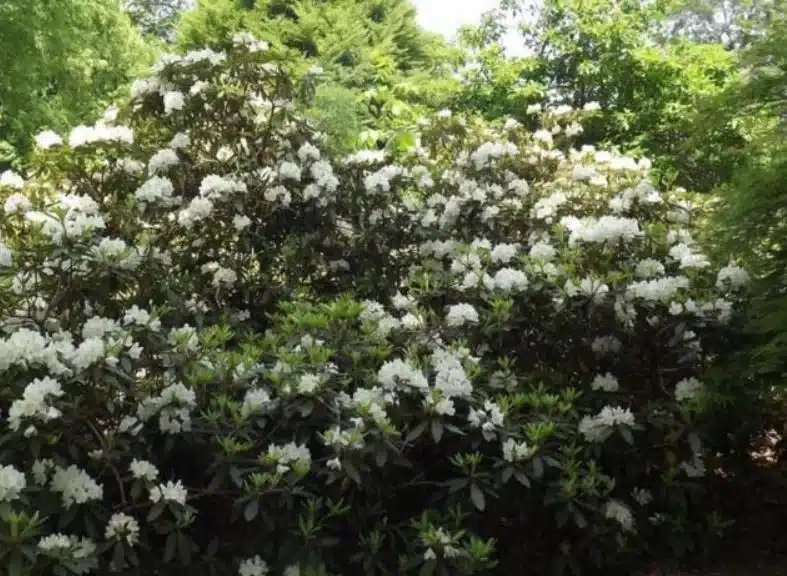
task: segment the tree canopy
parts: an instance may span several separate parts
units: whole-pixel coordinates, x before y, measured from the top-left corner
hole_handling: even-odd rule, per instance
[[[130,79],[150,64],[152,56],[137,30],[115,0],[4,0],[0,5],[0,49],[5,56],[0,65],[0,162],[7,162],[29,150],[32,144],[31,135],[42,129],[58,129],[87,120],[108,104],[118,88],[126,86]]]

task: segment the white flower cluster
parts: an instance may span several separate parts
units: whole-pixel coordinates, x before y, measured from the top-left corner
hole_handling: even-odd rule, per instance
[[[134,140],[133,132],[130,128],[123,126],[115,126],[98,125],[94,126],[79,126],[73,129],[69,135],[69,146],[73,148],[78,148],[93,144],[105,142],[114,143],[133,144]]]
[[[151,487],[149,497],[151,502],[155,503],[164,502],[173,502],[181,505],[185,505],[188,495],[187,489],[183,486],[181,481],[174,482],[170,481]]]
[[[25,181],[20,175],[15,172],[11,170],[5,170],[0,176],[0,187],[6,187],[19,190],[23,189],[25,185]]]
[[[467,324],[474,324],[479,322],[479,316],[477,311],[471,304],[465,303],[460,303],[449,307],[448,311],[445,318],[446,325],[450,327],[458,327]]]
[[[61,494],[63,507],[67,509],[76,504],[82,504],[94,500],[99,500],[103,498],[103,487],[90,477],[85,471],[74,465],[65,468],[56,466],[51,480],[50,487],[52,491]]]
[[[584,416],[580,422],[578,429],[579,433],[583,435],[588,442],[599,443],[604,441],[611,435],[615,428],[621,426],[629,428],[633,427],[635,423],[635,418],[629,409],[625,409],[618,407],[605,406],[596,416]]]
[[[11,502],[19,498],[21,494],[26,487],[26,479],[24,474],[11,465],[0,465],[0,503],[5,502]]]
[[[137,417],[141,422],[145,422],[155,415],[159,414],[159,429],[165,434],[176,434],[191,431],[191,419],[190,412],[197,406],[196,395],[193,389],[187,387],[180,382],[168,385],[159,395],[146,398],[139,403],[137,410]]]
[[[613,375],[609,373],[602,375],[600,374],[595,377],[591,384],[591,388],[594,390],[600,390],[608,392],[614,392],[619,390],[619,384],[617,378]]]
[[[675,397],[678,402],[683,402],[691,400],[698,396],[699,393],[703,390],[704,386],[698,379],[692,377],[683,379],[677,383],[675,390]]]
[[[570,232],[569,245],[573,246],[581,242],[594,243],[616,243],[620,241],[628,242],[642,235],[637,219],[604,216],[598,219],[592,218],[578,219],[574,217],[566,217],[561,222]]]
[[[275,467],[278,474],[285,474],[290,471],[294,471],[298,474],[305,474],[310,468],[312,459],[311,454],[307,446],[303,444],[297,444],[293,442],[281,446],[273,444],[269,445],[267,451],[261,458],[272,463]]]
[[[476,428],[480,428],[485,439],[489,441],[493,440],[496,436],[495,431],[504,425],[504,415],[499,406],[494,402],[490,400],[486,400],[482,408],[471,408],[468,415],[468,421],[471,427]]]
[[[23,420],[35,420],[46,422],[61,417],[61,411],[50,404],[53,399],[61,397],[64,393],[59,382],[49,377],[44,377],[40,379],[36,379],[26,386],[22,398],[13,402],[9,410],[8,419],[10,429],[15,431],[19,429]],[[31,435],[36,428],[32,428],[27,435]]]

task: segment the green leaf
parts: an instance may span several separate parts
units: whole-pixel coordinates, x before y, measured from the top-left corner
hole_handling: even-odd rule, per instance
[[[411,430],[405,438],[405,443],[411,443],[422,435],[425,430],[427,425],[427,421],[423,421],[416,426],[416,427]]]
[[[501,475],[501,482],[504,484],[508,482],[511,478],[514,472],[514,470],[511,466],[507,466],[502,470]]]
[[[444,432],[443,423],[439,420],[432,420],[431,425],[431,431],[432,437],[435,443],[439,443],[443,436]]]
[[[247,503],[244,510],[244,517],[247,522],[251,522],[257,515],[259,511],[259,501],[255,498]]]
[[[422,566],[419,573],[419,576],[430,576],[435,573],[437,565],[436,560],[427,560]]]
[[[485,508],[485,497],[483,492],[476,484],[472,484],[470,488],[470,494],[471,500],[474,505],[479,511],[483,511]]]
[[[123,545],[119,542],[114,545],[113,549],[112,560],[111,562],[113,570],[118,571],[122,570],[125,566],[124,549]]]
[[[174,556],[176,548],[177,540],[177,532],[171,532],[168,536],[166,540],[164,552],[163,557],[163,562],[167,563],[171,562]]]
[[[532,460],[533,476],[535,479],[539,479],[543,476],[544,472],[544,465],[543,461],[541,457],[536,457]]]
[[[165,508],[164,503],[156,503],[150,511],[147,517],[147,522],[152,522],[159,518],[163,512]]]
[[[618,428],[622,437],[629,445],[634,445],[634,439],[632,433],[630,429],[624,426]]]
[[[358,470],[353,463],[348,460],[344,460],[342,463],[342,468],[347,474],[356,484],[361,485],[361,476]]]
[[[23,576],[23,560],[22,556],[18,551],[12,552],[9,560],[7,564],[8,576]]]
[[[191,544],[188,538],[182,533],[178,532],[177,535],[178,549],[180,556],[181,561],[186,565],[191,565],[191,555],[192,551]]]

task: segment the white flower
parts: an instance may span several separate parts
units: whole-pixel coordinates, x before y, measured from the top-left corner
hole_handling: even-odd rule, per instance
[[[550,109],[549,112],[552,115],[557,117],[565,115],[570,113],[574,110],[572,106],[563,104],[564,105],[560,105],[553,109]]]
[[[477,169],[487,166],[490,162],[505,156],[516,156],[518,149],[513,143],[507,142],[485,142],[468,157],[473,162]]]
[[[107,525],[105,532],[105,537],[109,540],[125,540],[129,545],[133,545],[137,543],[139,539],[139,525],[136,519],[124,513],[117,513],[112,515]]]
[[[386,165],[376,172],[366,176],[364,180],[364,187],[369,194],[374,194],[380,192],[389,192],[391,189],[391,181],[398,176],[404,175],[404,170],[401,166],[395,165]]]
[[[145,460],[133,459],[129,467],[129,469],[135,479],[144,479],[153,482],[158,476],[159,472],[155,465]]]
[[[283,474],[294,468],[302,472],[307,472],[311,464],[311,455],[308,447],[304,444],[299,445],[292,442],[282,446],[278,446],[273,444],[269,445],[265,458],[276,465],[278,473]]]
[[[573,246],[580,242],[595,243],[616,243],[620,241],[630,241],[642,235],[638,221],[634,219],[611,216],[604,216],[599,219],[591,218],[584,218],[577,221],[564,219],[561,223],[570,229],[569,245]]]
[[[551,146],[553,142],[552,134],[548,130],[540,129],[533,133],[533,139],[538,142]]]
[[[533,209],[536,218],[551,221],[552,216],[556,214],[558,208],[568,201],[568,197],[563,191],[557,191],[547,197],[542,198],[536,202]]]
[[[503,444],[502,447],[503,457],[505,461],[513,463],[529,459],[535,452],[535,448],[528,446],[525,441],[518,443],[512,438],[508,438]]]
[[[304,163],[310,160],[316,161],[320,159],[321,155],[320,150],[309,142],[305,142],[299,149],[297,153],[298,158]]]
[[[224,286],[231,287],[237,283],[238,277],[237,273],[229,268],[219,267],[214,272],[212,282],[213,286],[219,288]]]
[[[150,159],[148,165],[148,171],[150,175],[155,175],[159,173],[164,172],[170,167],[178,164],[179,160],[176,152],[168,147],[155,153]]]
[[[177,218],[178,223],[187,229],[193,228],[194,224],[206,219],[212,214],[214,207],[213,203],[209,198],[196,197],[191,200],[189,206],[179,212]]]
[[[108,124],[114,123],[117,119],[119,112],[119,108],[114,105],[110,105],[105,111],[103,115],[103,121]]]
[[[634,488],[632,491],[632,496],[637,503],[642,506],[645,506],[650,503],[653,499],[653,495],[649,490],[640,488]]]
[[[320,377],[315,374],[304,374],[300,376],[297,388],[299,394],[309,395],[314,393],[317,390],[321,383]]]
[[[191,431],[191,420],[190,413],[196,406],[196,394],[193,389],[187,387],[179,381],[164,388],[159,396],[152,396],[144,399],[137,405],[137,416],[141,422],[146,422],[155,415],[159,415],[159,429],[163,432],[169,434],[175,434]]]
[[[408,386],[422,390],[428,388],[428,381],[421,371],[400,359],[385,362],[379,370],[377,376],[377,381],[387,390],[394,390],[403,386]]]
[[[72,465],[67,468],[56,467],[50,483],[50,487],[53,492],[57,492],[61,494],[63,506],[68,509],[75,504],[83,504],[92,500],[99,500],[103,498],[103,487],[97,483],[84,471],[73,465]]]
[[[301,181],[301,169],[295,163],[284,161],[279,168],[279,176],[283,181],[288,179],[296,181]]]
[[[599,443],[607,439],[611,434],[615,426],[625,426],[630,427],[634,425],[635,421],[634,417],[630,410],[617,407],[605,406],[596,416],[584,416],[579,424],[578,429],[579,433],[583,435],[588,442]]]
[[[182,92],[176,91],[170,91],[165,93],[163,98],[164,104],[165,114],[169,115],[174,111],[183,109],[185,105],[185,98]]]
[[[239,566],[238,575],[241,576],[266,576],[269,572],[268,564],[264,561],[258,555],[242,561]]]
[[[683,402],[694,399],[704,388],[704,384],[695,378],[691,377],[682,380],[677,383],[675,391],[675,397],[678,402]]]
[[[0,241],[0,266],[9,267],[13,265],[13,252]]]
[[[585,277],[580,281],[579,286],[569,279],[565,284],[564,289],[569,297],[573,297],[581,294],[586,297],[591,298],[595,304],[603,303],[609,290],[609,286],[595,278],[589,277]]]
[[[679,269],[692,268],[705,268],[710,266],[710,262],[706,256],[702,254],[694,252],[691,247],[684,243],[680,243],[670,248],[669,253],[672,258],[680,262]]]
[[[54,556],[58,556],[67,553],[75,559],[83,559],[92,556],[96,550],[95,544],[90,540],[86,538],[80,538],[76,536],[70,536],[59,533],[55,533],[41,538],[38,544],[38,548],[42,553]]]
[[[255,52],[266,51],[269,47],[268,43],[262,40],[257,40],[252,34],[245,32],[234,34],[233,39],[233,44],[244,46],[251,52]]]
[[[653,280],[648,280],[636,282],[629,284],[627,288],[627,293],[630,297],[655,302],[660,301],[665,303],[671,300],[672,298],[679,290],[689,288],[691,282],[686,278],[681,276],[679,277],[666,277]]]
[[[8,187],[14,189],[20,189],[24,188],[25,183],[23,178],[18,174],[11,170],[5,170],[0,176],[0,187]]]
[[[509,268],[503,268],[496,273],[493,278],[494,287],[505,292],[520,292],[526,290],[528,285],[528,280],[525,274],[521,271]]]
[[[62,145],[62,138],[57,134],[51,130],[47,130],[39,133],[35,138],[35,142],[38,149],[47,149],[53,147]]]
[[[578,164],[573,167],[571,176],[572,180],[580,182],[589,182],[593,180],[598,175],[594,167]]]
[[[601,390],[609,392],[616,392],[619,388],[619,384],[617,378],[609,372],[603,375],[600,374],[596,376],[591,384],[591,388],[594,390]]]
[[[545,242],[538,242],[532,246],[529,252],[529,256],[533,259],[540,260],[546,262],[553,260],[557,251],[552,245]]]
[[[750,280],[748,273],[741,267],[734,265],[729,265],[719,270],[717,275],[716,286],[719,290],[723,290],[729,287],[732,291],[737,290],[746,285]]]
[[[665,272],[665,268],[662,263],[654,259],[647,258],[640,261],[636,266],[635,273],[639,278],[648,279],[658,276],[662,276]]]
[[[133,144],[133,132],[130,128],[123,126],[107,126],[98,125],[94,126],[79,126],[73,129],[69,135],[69,145],[73,148],[78,148],[86,145],[104,142],[114,142],[128,144]]]
[[[565,132],[566,136],[571,137],[581,134],[584,130],[583,126],[576,122],[574,122],[565,128]]]
[[[634,519],[630,509],[620,502],[616,500],[609,500],[605,506],[604,514],[606,518],[613,519],[620,524],[621,528],[625,531],[632,531],[634,527]]]
[[[21,493],[26,487],[26,481],[24,473],[20,472],[12,465],[0,465],[0,502],[11,502],[19,497]]]
[[[199,192],[202,197],[212,200],[219,200],[233,193],[241,193],[247,191],[247,185],[243,182],[213,174],[205,177],[201,182]]]
[[[8,215],[12,214],[25,213],[32,209],[32,204],[26,196],[20,193],[15,193],[10,195],[9,195],[4,204],[4,212]]]
[[[188,148],[191,143],[190,136],[186,133],[181,132],[174,135],[168,145],[168,147],[174,150],[183,149]]]
[[[249,415],[266,409],[271,403],[271,399],[269,394],[266,390],[257,388],[253,389],[247,390],[241,408],[242,414]]]
[[[47,376],[40,379],[35,379],[25,387],[22,398],[13,402],[9,409],[8,416],[9,428],[14,431],[18,430],[23,419],[34,419],[44,422],[59,418],[61,414],[60,410],[50,404],[54,399],[61,397],[64,393],[59,382]]]
[[[447,325],[451,327],[457,327],[467,323],[479,323],[479,316],[477,311],[471,304],[463,303],[451,306],[449,309],[445,319]]]
[[[161,501],[174,502],[185,505],[188,492],[181,482],[174,483],[170,480],[165,484],[160,484],[151,488],[149,497],[153,503],[157,503]]]
[[[519,244],[499,244],[495,246],[490,255],[492,262],[507,264],[515,257],[519,249]]]
[[[149,326],[151,330],[158,331],[161,326],[161,321],[157,319],[151,320],[151,316],[148,311],[140,308],[135,304],[124,313],[123,322],[124,325],[128,325]]]
[[[44,459],[40,460],[36,460],[33,464],[31,471],[33,475],[34,482],[39,486],[42,486],[46,484],[48,480],[48,474],[49,470],[54,468],[55,466],[54,462],[50,459]]]
[[[237,231],[241,231],[249,226],[252,222],[250,218],[245,215],[239,214],[234,216],[233,221],[233,226]]]
[[[153,204],[162,201],[168,202],[172,197],[174,191],[174,187],[171,181],[167,177],[154,176],[148,180],[135,191],[135,196],[142,210],[148,204]]]

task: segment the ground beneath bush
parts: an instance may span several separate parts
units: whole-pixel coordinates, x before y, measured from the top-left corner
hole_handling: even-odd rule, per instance
[[[725,551],[699,568],[682,568],[669,566],[653,565],[640,572],[635,576],[787,576],[787,459],[784,452],[785,439],[773,430],[764,434],[752,451],[750,463],[733,477],[725,477],[724,471],[719,471],[722,504],[726,518],[735,519],[735,525],[729,530],[722,547]]]

